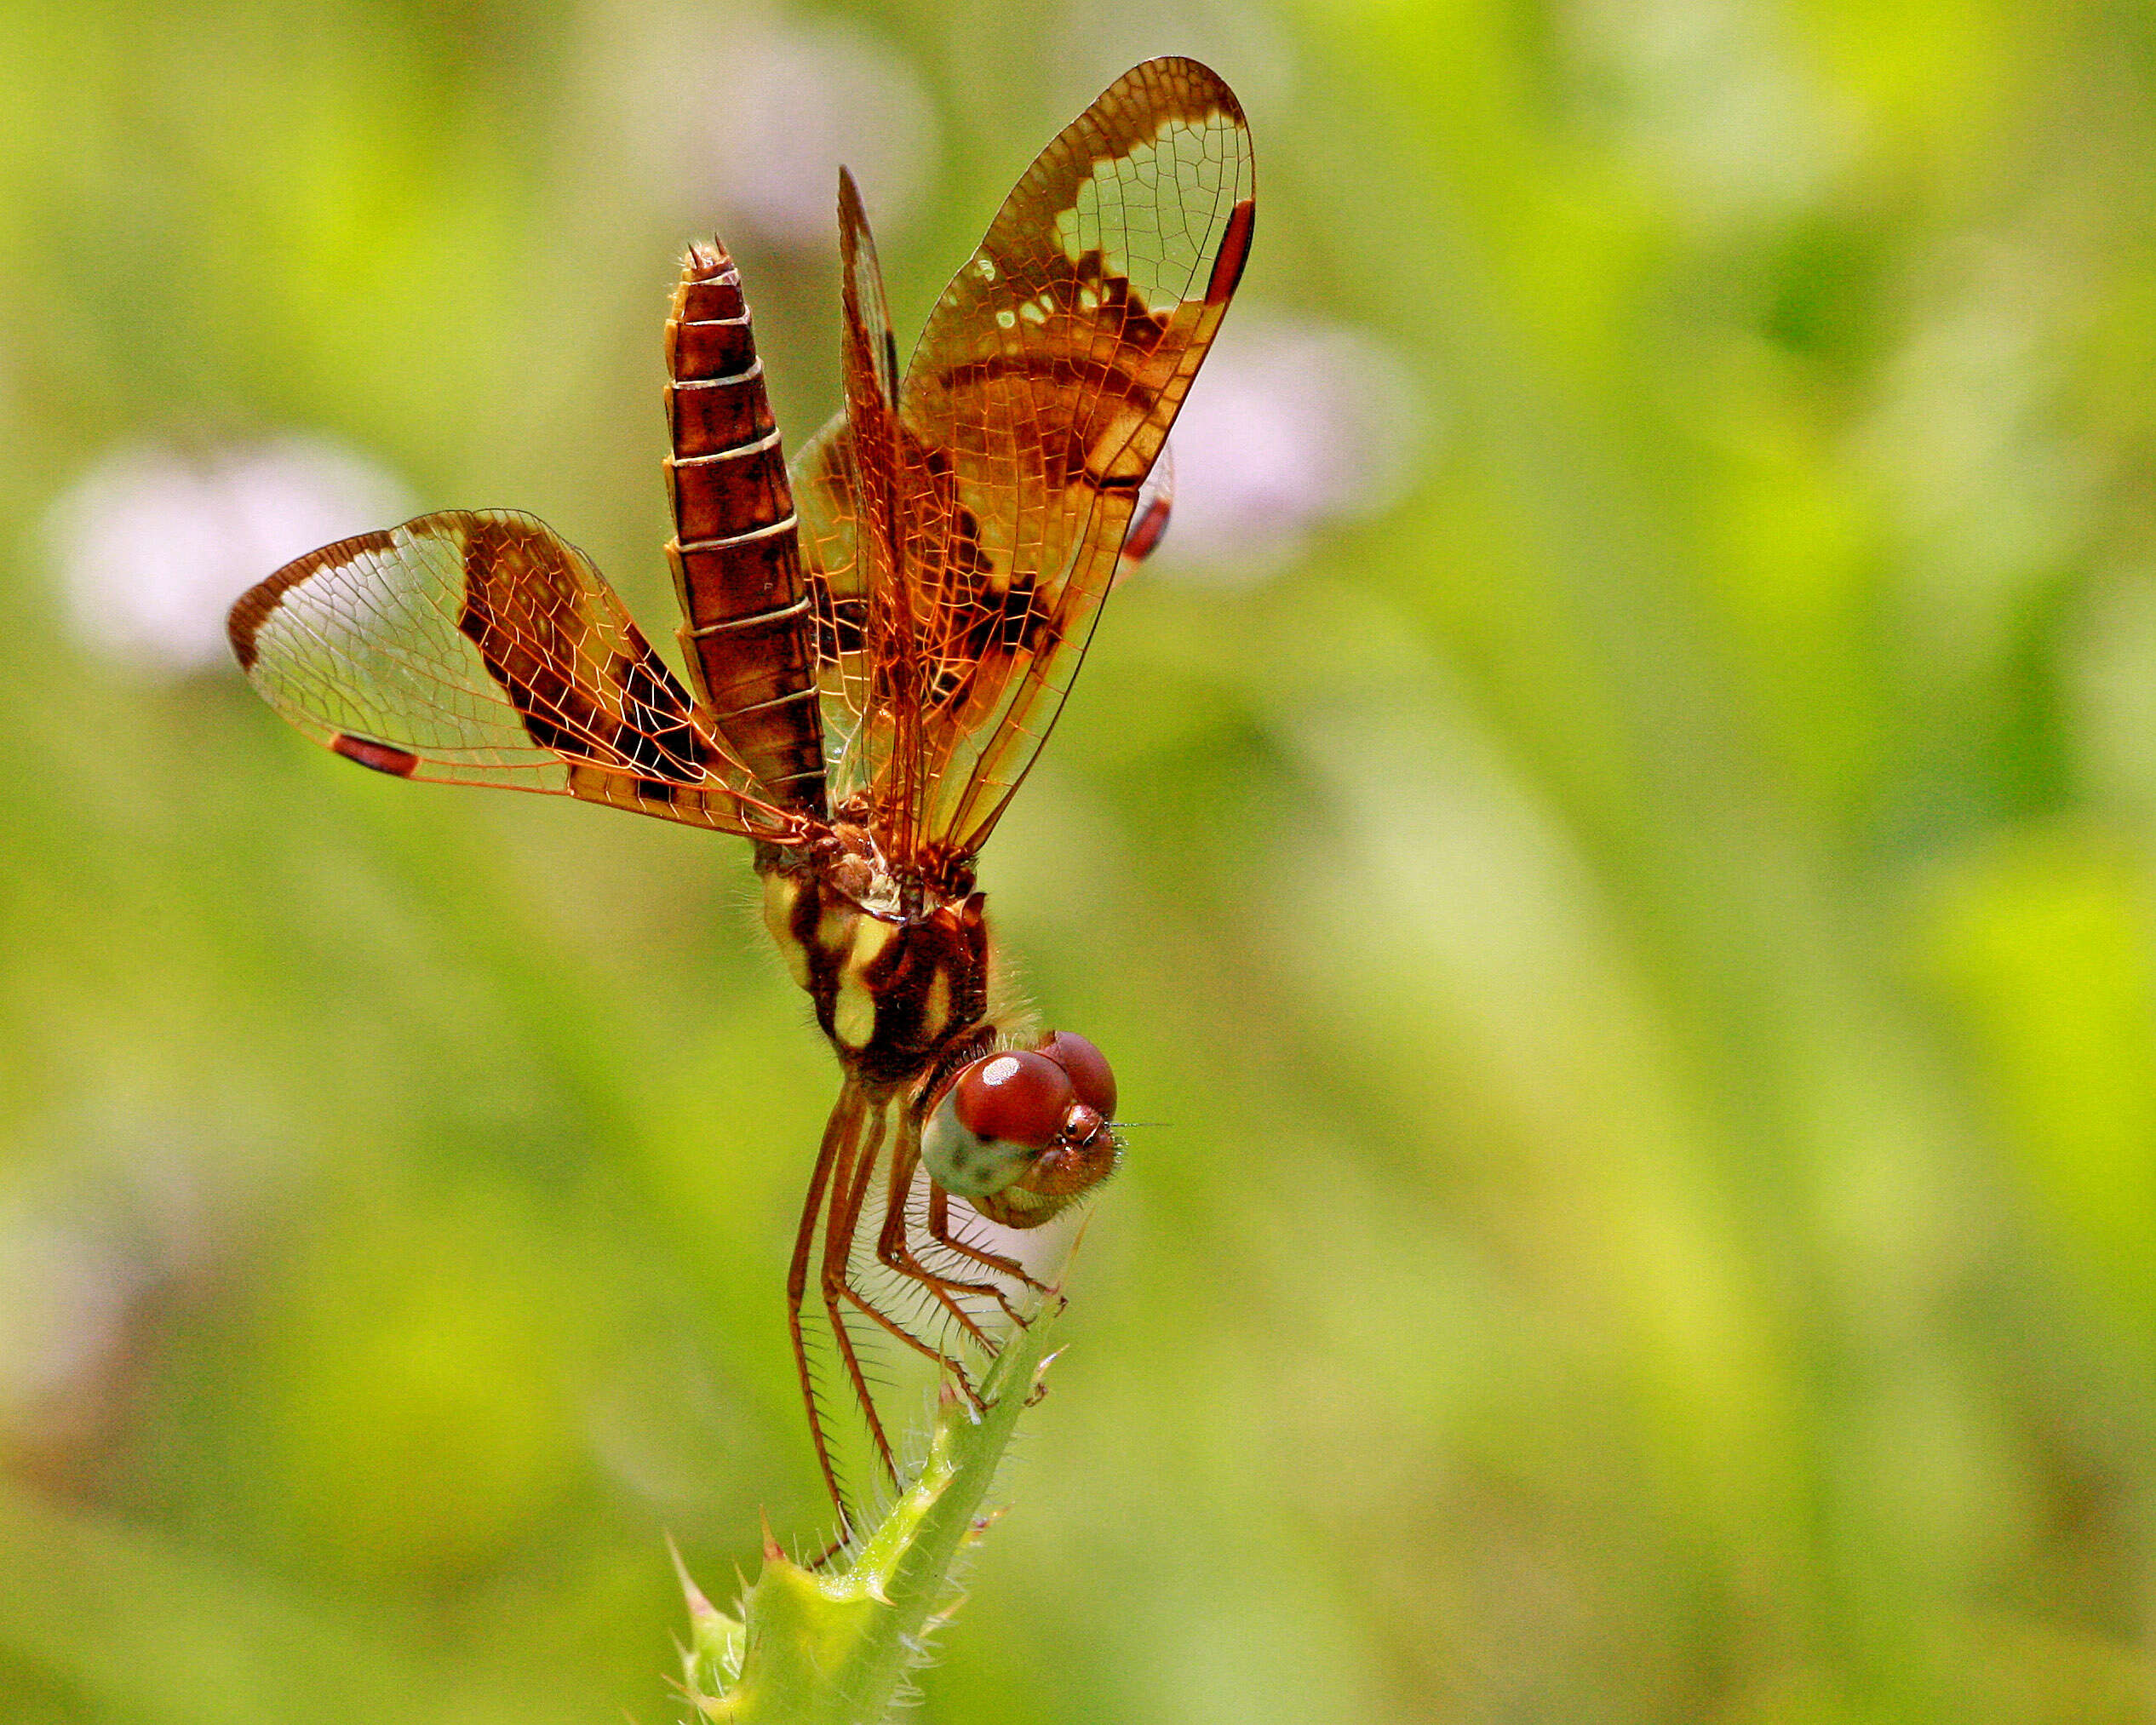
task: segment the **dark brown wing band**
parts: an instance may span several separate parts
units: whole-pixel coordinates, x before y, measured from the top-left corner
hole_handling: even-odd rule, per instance
[[[666,397],[674,452],[666,463],[677,535],[668,548],[685,619],[679,638],[714,723],[776,804],[824,817],[828,806],[816,667],[814,622],[800,567],[797,516],[737,267],[717,242],[690,249],[665,330],[669,378]]]

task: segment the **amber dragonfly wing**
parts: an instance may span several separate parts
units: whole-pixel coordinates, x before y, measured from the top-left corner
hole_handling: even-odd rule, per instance
[[[294,727],[358,763],[401,778],[498,786],[571,797],[718,830],[790,842],[807,829],[803,814],[776,806],[650,644],[590,560],[532,517],[512,512],[445,512],[324,547],[289,564],[241,596],[227,621],[232,650],[253,685]]]
[[[1035,756],[1076,674],[1154,465],[1240,279],[1254,228],[1254,162],[1244,115],[1225,83],[1196,61],[1163,58],[1127,72],[1040,154],[939,300],[897,388],[895,421],[850,370],[846,414],[806,448],[794,467],[804,550],[817,605],[827,730],[838,742],[840,788],[868,794],[880,842],[901,867],[977,851]],[[881,303],[880,285],[848,289],[848,350],[873,358],[888,340],[855,306]],[[874,254],[857,208],[841,220],[861,277],[874,281]]]

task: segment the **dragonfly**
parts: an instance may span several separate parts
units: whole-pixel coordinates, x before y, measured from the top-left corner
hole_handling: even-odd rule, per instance
[[[1098,1046],[1072,1031],[1042,1032],[1005,995],[976,860],[1058,717],[1119,569],[1157,544],[1171,508],[1161,451],[1241,277],[1254,231],[1254,164],[1246,117],[1225,82],[1196,60],[1162,57],[1125,72],[1040,153],[940,297],[902,368],[871,231],[852,175],[840,172],[843,408],[787,462],[736,264],[717,241],[689,248],[665,327],[673,569],[685,675],[660,657],[591,560],[532,516],[509,511],[444,511],[318,548],[279,569],[236,601],[227,632],[248,679],[287,722],[342,756],[390,777],[559,794],[748,839],[767,928],[835,1053],[843,1079],[810,1175],[785,1287],[789,1338],[817,1464],[845,1534],[853,1523],[819,1365],[827,1336],[883,1477],[900,1478],[890,1430],[862,1353],[878,1336],[920,1355],[978,1400],[964,1356],[995,1354],[996,1314],[1019,1326],[1046,1289],[978,1223],[1034,1230],[1096,1189],[1122,1159],[1113,1069]]]

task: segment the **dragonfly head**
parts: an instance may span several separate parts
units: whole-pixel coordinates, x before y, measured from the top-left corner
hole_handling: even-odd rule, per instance
[[[931,1109],[922,1133],[922,1160],[938,1183],[994,1222],[1021,1229],[1042,1224],[1116,1170],[1121,1148],[1110,1123],[1117,1098],[1112,1069],[1096,1046],[1072,1032],[1051,1032],[1032,1050],[993,1052],[969,1062],[954,1075]]]

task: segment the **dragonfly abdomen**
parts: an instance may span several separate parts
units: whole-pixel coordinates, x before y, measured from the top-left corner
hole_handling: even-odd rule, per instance
[[[737,270],[722,246],[691,246],[666,325],[668,415],[674,450],[666,464],[677,535],[667,548],[685,618],[679,636],[698,693],[723,735],[775,802],[823,817],[827,802],[815,662],[814,622],[803,581],[793,496]]]

